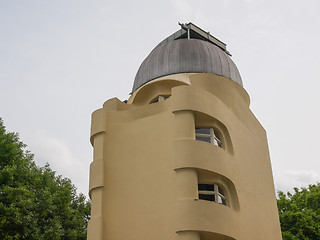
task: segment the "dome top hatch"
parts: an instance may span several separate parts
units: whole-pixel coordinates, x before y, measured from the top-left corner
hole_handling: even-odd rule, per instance
[[[146,83],[157,78],[168,75],[182,73],[211,73],[231,79],[242,86],[242,80],[239,72],[236,66],[229,56],[231,54],[226,51],[226,45],[206,32],[205,32],[191,23],[187,24],[181,24],[182,29],[178,31],[161,42],[148,56],[142,63],[136,75],[132,91],[133,92]]]

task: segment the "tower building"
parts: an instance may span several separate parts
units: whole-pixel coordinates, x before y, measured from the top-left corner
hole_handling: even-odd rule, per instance
[[[103,104],[103,108],[97,110],[92,114],[91,143],[94,149],[94,156],[90,168],[90,179],[89,194],[92,201],[92,215],[88,227],[88,240],[240,240],[282,240],[266,134],[264,129],[249,108],[249,97],[242,84],[242,79],[236,66],[230,57],[225,44],[193,24],[181,24],[180,29],[157,45],[142,63],[136,75],[131,95],[127,102],[123,102],[116,98],[110,99]]]

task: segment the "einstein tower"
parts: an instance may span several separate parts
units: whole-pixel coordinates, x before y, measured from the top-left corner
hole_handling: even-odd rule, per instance
[[[88,226],[88,240],[282,240],[266,134],[264,129],[249,108],[250,101],[237,68],[230,56],[225,44],[193,24],[182,24],[180,29],[157,45],[142,63],[136,75],[133,85],[132,93],[128,101],[123,102],[115,98],[107,100],[103,106],[92,114],[91,143],[94,149],[93,161],[90,166],[90,181],[89,194],[92,201],[92,216]]]

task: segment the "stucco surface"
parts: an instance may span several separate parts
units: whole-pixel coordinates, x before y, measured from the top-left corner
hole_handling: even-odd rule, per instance
[[[136,91],[126,104],[115,98],[107,101],[103,108],[93,113],[91,141],[94,147],[94,157],[90,174],[90,194],[92,201],[92,216],[88,229],[88,239],[113,240],[156,239],[188,240],[231,239],[244,240],[281,240],[281,236],[266,135],[265,131],[249,109],[249,98],[244,89],[232,80],[212,74],[186,74],[187,81],[179,77],[150,82]],[[223,189],[228,200],[227,206],[198,199],[198,183],[217,183]],[[195,140],[195,127],[215,127],[221,132],[224,143],[223,148],[208,143]],[[170,96],[166,101],[149,104],[158,95]]]

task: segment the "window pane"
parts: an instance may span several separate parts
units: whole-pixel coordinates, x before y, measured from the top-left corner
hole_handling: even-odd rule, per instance
[[[218,147],[222,147],[222,144],[221,137],[217,130],[214,129],[214,140],[215,138],[214,142],[215,140],[215,145],[220,146]]]
[[[159,98],[157,97],[156,99],[151,102],[151,103],[155,103],[159,102]]]
[[[199,194],[199,199],[204,200],[211,201],[215,201],[215,196],[213,195]]]
[[[210,128],[196,128],[196,133],[205,134],[211,135],[210,134]]]
[[[214,190],[214,185],[212,184],[198,184],[198,190],[215,191]]]
[[[211,143],[210,137],[204,137],[196,136],[196,140],[204,141],[210,143]]]
[[[222,203],[223,205],[227,205],[226,199],[222,199]]]
[[[218,186],[218,191],[221,195],[225,196],[224,192],[220,186]]]
[[[155,103],[163,101],[169,98],[171,96],[160,96],[162,95],[158,96],[152,101],[151,102],[151,103]]]
[[[215,146],[219,146],[219,144],[217,140],[215,139],[213,139],[213,143]]]

